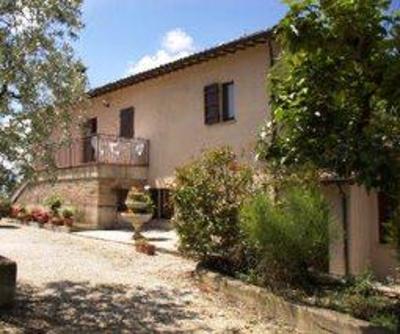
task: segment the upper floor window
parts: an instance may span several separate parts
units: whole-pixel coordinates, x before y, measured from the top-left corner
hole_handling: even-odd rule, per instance
[[[222,84],[216,83],[209,85],[204,88],[205,118],[205,124],[211,125],[212,124],[218,123],[221,121],[227,121],[235,119],[234,89],[234,82],[228,82]]]
[[[131,108],[127,108],[120,111],[120,137],[125,138],[133,138],[134,136],[134,107],[129,107]]]

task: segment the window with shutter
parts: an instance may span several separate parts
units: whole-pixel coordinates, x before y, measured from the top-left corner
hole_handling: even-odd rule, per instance
[[[134,136],[134,110],[131,106],[131,108],[124,109],[120,111],[120,137],[127,138],[133,138]]]
[[[216,82],[215,84],[209,85],[204,88],[205,111],[205,124],[211,124],[218,123],[220,120],[220,103],[219,90],[219,86]]]
[[[234,83],[232,82],[227,82],[229,83],[224,83],[222,86],[222,97],[223,111],[222,115],[223,117],[223,121],[235,120],[234,98]]]

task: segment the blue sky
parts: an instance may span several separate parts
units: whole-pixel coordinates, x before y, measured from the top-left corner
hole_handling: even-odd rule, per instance
[[[86,26],[76,44],[77,53],[88,68],[88,75],[91,88],[175,59],[203,49],[276,24],[286,11],[286,7],[278,0],[84,0],[83,11],[83,19]]]

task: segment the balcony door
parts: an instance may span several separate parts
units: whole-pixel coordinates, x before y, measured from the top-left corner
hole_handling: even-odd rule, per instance
[[[92,162],[96,160],[97,133],[97,118],[95,117],[87,120],[84,125],[83,132],[83,162],[85,163]]]

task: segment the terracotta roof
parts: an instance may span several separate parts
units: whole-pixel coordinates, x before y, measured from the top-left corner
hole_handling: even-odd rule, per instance
[[[207,61],[211,59],[234,53],[241,50],[261,44],[265,43],[272,33],[273,28],[272,29],[264,30],[248,35],[239,38],[219,45],[194,54],[143,72],[115,81],[93,89],[88,92],[89,97],[94,97],[119,89],[161,76],[187,67]]]

